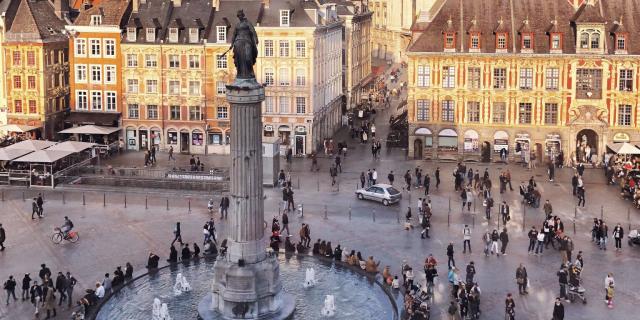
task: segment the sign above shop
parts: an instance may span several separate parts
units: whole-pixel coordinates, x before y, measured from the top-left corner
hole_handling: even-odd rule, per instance
[[[617,132],[613,137],[613,141],[616,142],[628,142],[630,141],[630,137],[628,134],[621,132]]]
[[[560,140],[560,135],[558,134],[547,134],[546,137],[547,140]]]
[[[274,129],[272,125],[265,125],[264,127],[264,131],[273,131]]]
[[[306,127],[302,126],[296,126],[295,129],[296,132],[299,133],[306,133]]]
[[[519,133],[515,135],[515,139],[518,140],[528,140],[530,139],[530,135],[527,133]]]

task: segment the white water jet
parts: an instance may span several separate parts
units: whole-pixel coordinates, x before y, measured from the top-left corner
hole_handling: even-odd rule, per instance
[[[336,308],[335,305],[335,299],[333,295],[327,295],[324,301],[324,305],[321,311],[321,314],[326,317],[330,317],[334,316]]]
[[[317,282],[315,275],[315,270],[312,268],[307,268],[306,270],[305,277],[305,281],[303,284],[303,285],[305,288],[309,288],[314,286],[318,283]]]
[[[162,303],[162,305],[160,311],[160,316],[159,320],[172,320],[171,316],[170,316],[168,311],[168,307],[166,303]]]
[[[160,320],[161,301],[157,298],[154,298],[152,309],[152,320]]]
[[[191,287],[186,278],[180,273],[179,272],[176,276],[176,281],[173,288],[174,289],[174,293],[175,295],[179,295],[184,292],[188,292],[191,291]]]

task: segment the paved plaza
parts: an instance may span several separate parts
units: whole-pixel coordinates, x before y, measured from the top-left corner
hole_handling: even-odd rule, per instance
[[[585,173],[586,207],[576,209],[576,200],[571,194],[572,168],[556,169],[556,182],[546,180],[545,168],[527,170],[517,165],[467,163],[468,168],[488,170],[494,183],[500,171],[510,168],[515,191],[500,195],[495,182],[493,192],[496,203],[505,200],[511,206],[512,220],[507,224],[510,240],[505,257],[483,256],[481,237],[485,230],[499,227],[496,209],[490,222],[485,220],[481,202],[477,201],[470,211],[461,212],[459,193],[453,191],[453,170],[456,164],[407,160],[403,150],[383,147],[381,160],[371,158],[370,145],[363,145],[349,139],[343,130],[335,139],[349,142],[349,152],[343,162],[337,185],[331,186],[328,169],[332,160],[323,156],[319,158],[320,172],[310,172],[310,159],[294,159],[292,163],[282,165],[291,173],[295,202],[304,206],[304,217],[291,216],[291,229],[297,242],[300,223],[310,223],[312,241],[321,238],[381,261],[381,268],[389,264],[393,274],[398,274],[402,260],[406,260],[416,271],[417,280],[424,281],[422,266],[426,256],[432,252],[439,262],[432,319],[445,319],[450,290],[446,278],[446,245],[454,242],[456,264],[463,275],[466,264],[473,259],[478,273],[475,278],[482,290],[481,301],[482,319],[504,319],[504,295],[517,292],[515,270],[520,262],[527,266],[530,282],[529,295],[515,297],[517,319],[550,319],[553,308],[553,302],[559,291],[557,272],[561,262],[559,251],[549,250],[540,256],[527,255],[527,232],[532,225],[540,228],[544,214],[541,209],[523,208],[517,186],[534,175],[543,200],[549,199],[575,244],[574,257],[579,249],[584,252],[585,267],[583,274],[588,303],[565,304],[567,319],[633,319],[640,297],[640,286],[633,271],[640,260],[640,248],[630,248],[624,241],[622,252],[615,252],[612,242],[607,251],[600,250],[590,241],[591,219],[602,216],[612,230],[616,223],[621,223],[627,235],[629,224],[633,229],[640,227],[640,212],[621,199],[617,187],[605,185],[602,170],[588,169]],[[105,272],[112,273],[116,266],[131,262],[136,272],[143,272],[149,250],[158,253],[163,261],[167,258],[175,221],[181,221],[184,242],[202,241],[202,226],[210,217],[205,204],[212,196],[205,193],[142,189],[126,190],[96,186],[61,186],[54,191],[14,188],[4,189],[0,220],[7,233],[6,250],[0,253],[0,277],[4,281],[10,274],[21,280],[26,271],[36,279],[40,263],[46,263],[54,273],[70,271],[79,281],[74,294],[78,297],[80,293],[102,279]],[[441,168],[442,185],[437,189],[432,178],[431,197],[434,206],[430,239],[420,239],[419,228],[408,231],[403,230],[404,215],[408,206],[413,208],[424,192],[422,188],[403,193],[403,201],[389,207],[356,199],[354,193],[359,181],[360,172],[375,168],[382,183],[391,169],[396,174],[396,184],[402,184],[402,175],[418,166],[432,176],[436,166]],[[79,243],[54,245],[49,239],[54,227],[62,224],[64,215],[71,217],[80,236]],[[31,319],[34,311],[29,303],[19,301],[8,305],[0,304],[0,319]],[[266,221],[279,214],[282,196],[278,188],[265,188]],[[609,310],[604,303],[604,278],[608,272],[613,272],[616,282],[615,308]],[[131,152],[108,161],[115,167],[143,166],[143,154]],[[39,192],[45,192],[44,219],[31,221],[31,198]],[[462,230],[465,223],[472,226],[472,254],[462,255]],[[228,158],[223,156],[200,156],[206,167],[228,167]],[[159,154],[158,169],[187,165],[189,156],[179,155],[176,163],[165,162],[166,154]],[[376,124],[380,136],[386,136],[389,113],[378,112]],[[224,236],[225,222],[215,216],[218,233]],[[64,318],[70,313],[65,309],[57,318]],[[401,295],[396,291],[396,298],[401,302]]]

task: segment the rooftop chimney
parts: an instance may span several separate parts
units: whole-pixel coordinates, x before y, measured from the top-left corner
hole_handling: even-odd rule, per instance
[[[140,4],[139,0],[132,0],[132,12],[137,13],[139,9],[139,4]]]
[[[262,0],[263,5],[264,3],[264,8],[267,9],[269,9],[270,1],[271,0]]]
[[[219,11],[220,9],[220,0],[212,0],[212,7],[216,9],[216,11]]]

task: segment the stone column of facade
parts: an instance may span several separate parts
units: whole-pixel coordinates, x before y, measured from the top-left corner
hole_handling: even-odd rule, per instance
[[[231,150],[232,163],[231,172],[230,218],[225,237],[228,242],[228,253],[223,257],[219,257],[214,266],[214,277],[212,285],[212,294],[204,298],[198,306],[199,315],[203,320],[218,319],[287,319],[293,312],[295,306],[293,297],[281,292],[282,287],[279,272],[279,265],[275,255],[266,255],[267,242],[264,238],[264,213],[262,181],[262,136],[261,103],[265,98],[264,87],[252,79],[248,80],[238,80],[232,85],[227,86],[227,98],[230,104],[232,125]]]

